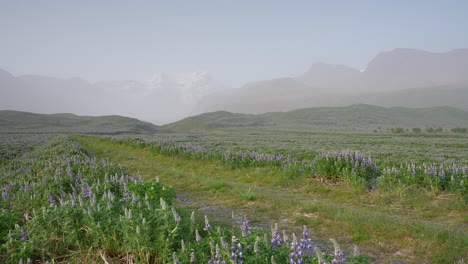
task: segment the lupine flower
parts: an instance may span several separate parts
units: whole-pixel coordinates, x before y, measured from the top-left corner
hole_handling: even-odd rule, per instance
[[[257,254],[260,252],[259,247],[258,249],[259,238],[257,235],[254,245],[254,253]]]
[[[176,264],[180,263],[180,262],[177,256],[176,252],[173,252],[173,258],[174,264]]]
[[[181,243],[181,251],[184,252],[186,250],[186,246],[184,241],[182,238]]]
[[[123,199],[124,201],[128,201],[132,200],[132,194],[129,190],[127,186],[124,187],[124,192]]]
[[[280,234],[277,223],[276,222],[274,228],[272,228],[272,232],[271,245],[274,247],[272,248],[276,248],[276,246],[281,246],[283,243],[283,241]]]
[[[204,230],[208,232],[211,230],[211,226],[209,222],[208,218],[205,214],[205,225]]]
[[[26,241],[28,238],[28,232],[24,229],[22,229],[21,234],[21,241]]]
[[[48,194],[48,202],[52,205],[56,205],[56,202],[52,195]]]
[[[198,231],[198,229],[196,229],[195,232],[196,237],[196,241],[198,244],[201,240],[201,237]]]
[[[245,237],[251,233],[252,228],[250,226],[249,228],[249,223],[245,215],[244,214],[244,219],[242,223],[242,237]]]
[[[194,252],[191,252],[190,257],[190,263],[195,263],[196,261],[196,257]]]
[[[194,224],[195,224],[195,219],[196,221],[195,217],[195,213],[196,212],[192,211],[190,219],[191,219],[191,223]]]
[[[87,184],[85,183],[84,183],[81,185],[82,189],[82,197],[83,199],[90,198],[91,196],[91,191]]]
[[[172,209],[172,213],[173,213],[174,220],[176,223],[180,223],[182,219],[178,213],[176,211],[174,207],[170,208]]]

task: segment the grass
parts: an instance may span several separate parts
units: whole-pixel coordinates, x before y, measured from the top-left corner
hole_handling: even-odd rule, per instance
[[[319,240],[325,241],[330,237],[335,237],[342,245],[356,243],[362,247],[362,252],[385,262],[396,260],[419,262],[450,263],[467,257],[468,239],[466,224],[466,204],[455,196],[447,195],[436,195],[423,189],[403,188],[384,191],[367,192],[354,188],[343,182],[336,183],[301,177],[291,179],[282,177],[270,169],[262,168],[231,169],[215,162],[193,160],[157,155],[147,149],[116,144],[96,138],[79,136],[77,140],[99,157],[113,160],[119,163],[130,172],[139,172],[144,177],[151,179],[157,176],[165,183],[173,186],[177,194],[190,196],[199,206],[219,206],[236,212],[245,213],[256,222],[264,224],[283,223],[294,224],[298,229],[305,223]]]

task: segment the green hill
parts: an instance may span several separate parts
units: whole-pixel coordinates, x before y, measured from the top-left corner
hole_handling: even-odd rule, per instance
[[[0,112],[0,132],[37,132],[42,133],[55,132],[78,133],[96,133],[109,134],[132,133],[153,133],[158,131],[158,127],[150,123],[142,121],[132,118],[114,115],[108,116],[99,116],[95,117],[89,116],[79,116],[67,113],[61,114],[38,114],[26,112],[4,110]]]
[[[246,114],[232,113],[224,111],[214,112],[201,114],[196,116],[189,117],[173,123],[161,126],[162,129],[177,132],[181,132],[207,130],[219,128],[238,127],[259,127],[271,125],[267,122],[265,118],[256,115]]]
[[[387,108],[369,105],[365,105],[360,104],[346,107],[327,107],[307,108],[295,110],[287,112],[274,112],[256,115],[240,114],[225,112],[223,111],[204,114],[187,118],[161,127],[166,130],[170,130],[180,132],[185,132],[204,129],[205,130],[217,128],[238,127],[262,127],[276,129],[303,129],[326,130],[340,130],[369,131],[377,129],[383,129],[400,127],[406,129],[417,128],[440,127],[445,128],[464,127],[468,127],[468,112],[463,110],[451,107],[411,108],[399,107]]]

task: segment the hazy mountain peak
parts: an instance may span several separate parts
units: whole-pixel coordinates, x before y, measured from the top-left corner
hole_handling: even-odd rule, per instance
[[[0,79],[7,78],[14,78],[14,76],[10,73],[2,69],[0,69]]]
[[[329,64],[321,62],[312,64],[310,68],[296,79],[301,82],[310,86],[318,87],[320,89],[327,89],[334,88],[332,89],[348,90],[354,86],[357,81],[359,77],[360,72],[353,68],[344,65],[336,64]],[[341,88],[347,85],[346,89]]]
[[[468,52],[464,49],[440,53],[435,53],[422,50],[398,48],[390,51],[379,53],[374,59],[370,61],[364,73],[364,77],[367,85],[375,89],[386,90],[392,89],[393,90],[422,87],[427,86],[454,85],[468,82]]]

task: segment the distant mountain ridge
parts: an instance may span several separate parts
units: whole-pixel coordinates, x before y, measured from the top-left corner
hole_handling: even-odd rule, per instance
[[[249,83],[240,88],[225,92],[221,91],[204,97],[195,108],[193,114],[223,110],[233,112],[256,114],[277,111],[288,111],[300,108],[330,106],[344,106],[352,104],[372,104],[385,106],[426,107],[447,105],[468,110],[468,64],[468,49],[462,49],[441,53],[433,53],[425,51],[412,49],[395,49],[388,52],[382,52],[372,59],[364,70],[360,71],[347,66],[322,63],[313,64],[306,72],[295,78],[285,78]],[[416,91],[421,94],[422,99],[418,98]]]
[[[468,128],[468,111],[450,107],[413,108],[399,107],[386,108],[378,106],[358,104],[345,107],[325,107],[307,108],[284,112],[272,112],[254,115],[238,113],[232,113],[224,111],[213,112],[190,117],[161,127],[161,129],[179,132],[185,132],[235,127],[244,127],[274,129],[325,130],[357,130],[366,131],[389,128],[401,127],[409,129],[417,127],[419,128],[438,127],[448,128],[463,127]]]
[[[67,113],[51,114],[39,114],[27,112],[3,110],[0,113],[0,132],[24,132],[47,133],[54,133],[58,132],[69,133],[97,133],[101,134],[142,133],[153,133],[159,131],[158,126],[137,119],[114,115],[110,116],[79,116]]]
[[[83,115],[104,115],[115,114],[135,117],[158,124],[165,124],[190,116],[208,112],[221,111],[250,114],[291,111],[295,109],[326,106],[339,107],[355,104],[368,104],[389,107],[420,107],[449,106],[468,110],[468,49],[461,49],[440,53],[402,48],[380,53],[370,61],[365,69],[360,71],[347,66],[322,63],[315,63],[305,72],[295,77],[279,78],[248,83],[238,89],[232,89],[216,81],[204,72],[198,72],[174,74],[157,74],[147,81],[110,81],[93,83],[77,78],[56,78],[33,75],[14,76],[6,71],[0,69],[0,110],[6,109],[44,113],[71,112]]]
[[[157,74],[147,81],[104,81],[93,83],[77,78],[57,78],[33,75],[14,76],[6,71],[0,69],[0,110],[10,109],[21,111],[54,113],[55,112],[71,112],[83,115],[101,115],[116,114],[136,117],[154,122],[165,123],[185,117],[192,111],[192,107],[203,97],[219,89],[227,89],[227,87],[214,80],[205,72],[198,72],[174,74]]]

